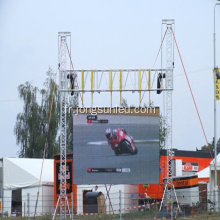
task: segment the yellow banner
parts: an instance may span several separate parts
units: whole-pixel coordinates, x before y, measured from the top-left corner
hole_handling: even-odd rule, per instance
[[[216,68],[216,72],[215,70],[216,74],[216,99],[217,101],[220,100],[220,68]],[[213,71],[214,73],[214,70]]]

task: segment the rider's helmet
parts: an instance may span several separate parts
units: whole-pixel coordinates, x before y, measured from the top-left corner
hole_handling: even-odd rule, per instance
[[[112,130],[109,128],[107,128],[105,132],[105,134],[107,138],[107,139],[111,139],[112,137]]]

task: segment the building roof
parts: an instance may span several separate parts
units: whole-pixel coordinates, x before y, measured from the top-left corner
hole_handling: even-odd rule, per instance
[[[184,150],[172,149],[173,153],[173,156],[176,157],[189,157],[204,158],[212,158],[213,153],[212,152],[212,156],[209,151],[198,150],[196,151],[188,151]],[[160,153],[162,156],[166,156],[167,155],[167,151],[168,150],[162,149]]]

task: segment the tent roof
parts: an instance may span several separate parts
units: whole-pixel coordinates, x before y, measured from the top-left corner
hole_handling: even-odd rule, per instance
[[[17,158],[3,158],[3,185],[4,189],[11,189],[29,187],[33,186],[37,186],[39,185],[41,170],[43,159],[39,159]],[[45,159],[44,162],[43,166],[43,170],[41,180],[41,184],[53,184],[54,180],[54,160],[52,159]]]
[[[207,167],[199,172],[198,171],[198,176],[199,178],[210,177],[210,170],[209,172],[210,168],[209,166]]]
[[[199,172],[198,173],[198,177],[201,178],[206,177],[210,177],[210,166],[207,167]],[[219,165],[220,163],[220,154],[217,155],[217,161]],[[213,161],[216,159],[213,159],[210,163],[210,165],[213,165]]]
[[[217,163],[220,163],[220,152],[217,156]],[[213,161],[216,159],[213,159],[210,163],[210,165],[213,165]]]

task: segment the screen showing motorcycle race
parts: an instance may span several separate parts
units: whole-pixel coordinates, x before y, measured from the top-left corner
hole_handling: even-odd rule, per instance
[[[73,184],[154,184],[159,183],[160,162],[159,158],[159,108],[85,108],[78,108],[73,110]]]

